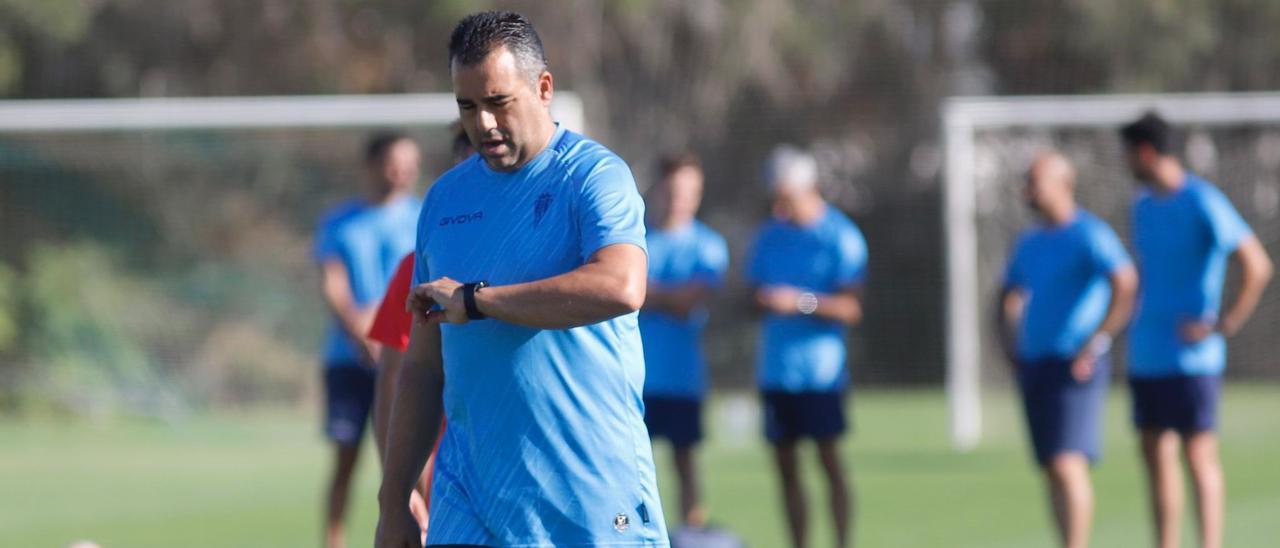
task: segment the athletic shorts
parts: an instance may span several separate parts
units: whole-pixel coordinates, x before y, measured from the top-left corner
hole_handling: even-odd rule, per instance
[[[360,442],[370,417],[375,395],[377,371],[353,362],[326,366],[324,370],[324,378],[326,401],[326,412],[324,430],[326,436],[340,446],[355,446]]]
[[[702,401],[696,398],[663,396],[644,396],[645,411],[644,420],[651,438],[665,438],[678,448],[690,447],[701,441],[703,437],[701,420],[702,410]]]
[[[1092,463],[1101,458],[1101,433],[1103,412],[1111,371],[1108,357],[1102,356],[1095,364],[1094,374],[1086,382],[1078,382],[1071,374],[1071,359],[1050,358],[1025,362],[1019,365],[1018,378],[1024,413],[1036,462],[1045,466],[1055,456],[1066,453],[1081,453]]]
[[[821,391],[789,392],[766,390],[763,393],[765,437],[771,443],[790,442],[806,438],[823,441],[837,437],[845,432],[847,427],[844,409],[844,391]]]
[[[1141,430],[1158,430],[1171,429],[1187,434],[1213,430],[1216,428],[1221,388],[1221,375],[1179,375],[1170,377],[1154,378],[1131,378],[1129,382],[1132,396],[1134,425]]]

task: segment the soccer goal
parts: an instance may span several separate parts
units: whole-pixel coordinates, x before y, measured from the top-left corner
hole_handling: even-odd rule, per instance
[[[1181,156],[1189,168],[1219,185],[1240,211],[1274,257],[1280,250],[1280,93],[1196,94],[951,98],[942,108],[946,160],[943,184],[947,282],[946,293],[947,379],[953,443],[962,450],[976,447],[982,435],[981,392],[982,383],[1009,379],[994,333],[994,300],[1011,241],[1030,219],[1021,198],[1022,177],[1034,154],[1043,147],[1057,147],[1075,163],[1079,171],[1076,196],[1082,205],[1110,223],[1128,243],[1130,206],[1136,191],[1117,133],[1118,127],[1148,111],[1155,111],[1179,127],[1182,138]],[[1280,363],[1272,341],[1280,325],[1280,291],[1268,291],[1252,322],[1230,343],[1228,374],[1239,378],[1259,377]],[[1112,355],[1121,366],[1124,361],[1123,336]],[[1228,276],[1228,293],[1236,275]]]
[[[318,298],[316,267],[310,255],[317,218],[329,207],[366,191],[365,142],[374,131],[395,130],[415,139],[423,154],[419,193],[452,163],[449,124],[459,116],[453,94],[0,101],[0,287],[0,294],[20,295],[34,320],[6,351],[0,381],[22,383],[75,407],[123,406],[146,413],[165,413],[171,402],[305,401],[316,390],[315,359],[326,313]],[[558,92],[552,105],[552,116],[570,129],[586,131],[582,101],[572,93]]]

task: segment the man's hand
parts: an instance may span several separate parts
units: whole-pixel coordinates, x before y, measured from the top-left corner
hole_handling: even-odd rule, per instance
[[[1077,356],[1071,363],[1071,373],[1073,378],[1079,383],[1085,383],[1091,379],[1095,371],[1095,367],[1097,359],[1092,350],[1087,348]]]
[[[375,548],[421,548],[423,544],[418,522],[404,503],[383,505],[376,532],[375,543]]]
[[[1179,333],[1183,341],[1190,344],[1198,343],[1211,335],[1217,330],[1217,326],[1213,321],[1199,320],[1184,321],[1179,328]]]
[[[382,345],[374,341],[366,339],[361,339],[355,342],[359,353],[357,360],[362,366],[369,368],[377,368],[379,363],[381,363]]]
[[[416,521],[421,532],[421,536],[425,536],[429,523],[429,513],[426,501],[421,493],[416,489],[411,492],[409,504],[409,510]],[[425,543],[425,538],[421,538],[422,542]]]
[[[436,280],[418,285],[412,289],[406,303],[406,310],[412,312],[417,323],[447,323],[460,324],[467,323],[468,319],[463,298],[462,284],[447,277],[443,277]],[[439,305],[440,309],[435,309],[435,305]]]
[[[782,315],[790,315],[799,313],[797,302],[802,292],[794,287],[783,285],[776,285],[762,287],[756,291],[756,301],[761,308],[769,312]]]

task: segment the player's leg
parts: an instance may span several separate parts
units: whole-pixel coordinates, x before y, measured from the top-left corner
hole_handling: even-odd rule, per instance
[[[697,471],[694,459],[695,446],[691,445],[673,446],[673,450],[680,491],[680,511],[685,524],[691,527],[699,528],[705,526],[707,517],[706,512],[701,503],[701,496]]]
[[[1144,464],[1146,469],[1151,507],[1153,515],[1158,548],[1176,548],[1179,544],[1183,499],[1182,470],[1179,452],[1180,436],[1174,429],[1144,429],[1141,433],[1141,441]]]
[[[1185,378],[1184,391],[1188,404],[1186,422],[1181,425],[1185,456],[1189,467],[1196,501],[1197,519],[1201,539],[1200,546],[1206,548],[1217,548],[1222,545],[1224,526],[1225,484],[1219,453],[1219,443],[1215,432],[1220,391],[1220,376],[1195,376]]]
[[[1046,474],[1055,520],[1063,546],[1070,548],[1082,548],[1088,545],[1094,506],[1093,492],[1088,469],[1088,461],[1084,454],[1075,452],[1056,454],[1045,467]]]
[[[806,401],[804,395],[777,391],[765,391],[763,395],[765,435],[773,450],[774,459],[783,494],[789,532],[793,548],[804,548],[807,544],[807,501],[799,471],[798,440],[807,434],[804,414]]]
[[[852,515],[852,503],[849,485],[839,452],[839,442],[847,427],[845,416],[843,391],[805,393],[801,408],[803,419],[803,436],[813,438],[816,442],[819,459],[827,484],[828,506],[835,532],[838,547],[849,546]]]
[[[370,413],[376,388],[376,371],[354,364],[326,368],[325,375],[327,409],[325,430],[335,449],[334,465],[329,480],[326,513],[326,547],[335,548],[345,547],[345,534],[344,523],[351,482],[357,464],[361,441]]]
[[[351,480],[358,460],[359,450],[359,444],[351,445],[345,445],[335,442],[335,459],[328,489],[326,524],[326,547],[331,548],[340,548],[345,546],[345,515]]]
[[[1219,548],[1222,544],[1224,524],[1225,484],[1219,454],[1216,434],[1210,430],[1189,435],[1185,439],[1185,453],[1190,470],[1196,497],[1198,525],[1201,538],[1200,546],[1204,548]]]
[[[828,438],[817,442],[819,458],[827,480],[829,497],[829,506],[836,534],[837,546],[842,548],[849,545],[849,536],[852,524],[852,499],[847,478],[840,457],[838,447],[838,438]]]
[[[773,445],[774,458],[782,489],[791,544],[795,548],[802,548],[806,546],[807,534],[807,505],[806,498],[799,472],[798,449],[796,440],[779,441]]]

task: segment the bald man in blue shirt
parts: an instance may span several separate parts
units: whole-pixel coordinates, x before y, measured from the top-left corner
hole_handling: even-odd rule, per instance
[[[1066,158],[1054,151],[1039,154],[1028,172],[1024,198],[1040,220],[1018,237],[1008,267],[998,308],[1004,345],[1016,372],[1035,458],[1043,471],[1059,536],[1065,548],[1081,548],[1088,545],[1094,507],[1089,465],[1101,457],[1101,420],[1110,374],[1108,354],[1112,340],[1126,324],[1131,313],[1138,281],[1134,267],[1118,236],[1105,222],[1076,205],[1073,195],[1076,171]]]

